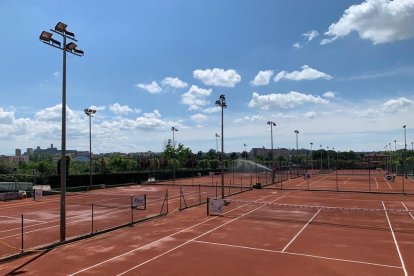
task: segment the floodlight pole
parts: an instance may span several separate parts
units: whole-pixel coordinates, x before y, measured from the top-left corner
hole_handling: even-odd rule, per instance
[[[221,136],[219,135],[216,133],[215,132],[216,144],[216,155],[218,152],[218,142],[217,138]]]
[[[320,158],[320,168],[322,174],[322,145],[320,145],[320,151],[321,149]]]
[[[268,121],[267,124],[270,125],[271,135],[271,161],[273,161],[273,151],[274,153],[273,146],[273,126],[277,126],[275,125],[277,124],[271,121]]]
[[[403,125],[404,133],[404,148],[402,162],[403,160],[403,171],[404,171],[403,173],[405,178],[409,178],[408,177],[406,174],[406,159],[405,161],[407,148],[406,133],[406,125]]]
[[[90,190],[92,190],[92,157],[91,140],[91,119],[96,112],[96,110],[92,109],[86,109],[84,110],[85,114],[89,117],[89,170],[90,186]]]
[[[225,95],[220,95],[219,100],[216,101],[216,105],[220,107],[221,107],[221,189],[222,187],[221,196],[223,200],[225,198],[224,191],[224,108],[228,107],[225,99]]]
[[[313,171],[313,152],[312,148],[313,146],[313,142],[310,142],[311,150],[311,168]]]
[[[66,30],[67,25],[61,22],[60,22],[55,26],[55,30],[51,30],[51,32],[61,35],[63,39],[63,48],[59,41],[52,39],[52,34],[48,32],[43,32],[40,36],[40,40],[44,43],[48,45],[59,49],[63,51],[63,58],[62,81],[62,109],[61,152],[61,177],[60,181],[61,185],[60,216],[60,241],[66,241],[66,174],[67,170],[66,165],[66,52],[68,51],[73,54],[79,56],[83,56],[84,52],[76,48],[78,46],[72,42],[67,45],[66,42],[67,38],[74,41],[78,41],[74,38],[74,34]],[[69,45],[69,49],[67,46]]]
[[[327,164],[328,174],[329,172],[330,167],[329,160],[329,146],[327,146]]]
[[[173,158],[174,156],[173,160],[174,164],[173,165],[173,176],[174,186],[175,184],[176,174],[176,170],[175,153],[175,138],[174,133],[179,130],[173,126],[174,127],[171,127],[172,132],[173,136],[173,141],[172,139],[173,147]]]

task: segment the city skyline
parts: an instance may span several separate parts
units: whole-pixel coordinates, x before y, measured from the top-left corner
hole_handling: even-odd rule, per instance
[[[51,144],[60,145],[62,62],[60,53],[43,45],[38,38],[40,33],[54,27],[58,21],[65,22],[76,35],[77,43],[86,53],[81,59],[68,57],[67,86],[68,107],[67,118],[67,148],[89,151],[88,117],[84,113],[85,107],[97,110],[92,122],[92,152],[161,152],[168,140],[172,138],[171,127],[176,127],[175,140],[196,152],[217,148],[215,134],[220,130],[220,113],[214,103],[221,94],[225,94],[228,106],[224,113],[224,152],[241,152],[246,148],[270,148],[270,131],[266,121],[274,121],[276,125],[273,130],[274,148],[296,148],[296,138],[294,130],[298,130],[298,148],[319,149],[319,145],[343,151],[382,151],[391,141],[399,149],[404,148],[403,125],[407,125],[406,132],[408,149],[414,139],[414,129],[409,119],[414,117],[414,55],[410,52],[414,45],[414,31],[405,27],[414,24],[414,1],[389,0],[343,1],[328,2],[320,0],[308,2],[298,1],[225,1],[191,2],[178,0],[97,4],[75,0],[63,10],[58,3],[5,0],[0,3],[2,13],[0,29],[7,39],[0,46],[2,54],[0,92],[0,155],[10,155],[18,148],[29,148],[35,144],[44,148]]]

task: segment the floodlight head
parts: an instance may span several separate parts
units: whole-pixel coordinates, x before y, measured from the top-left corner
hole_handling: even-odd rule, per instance
[[[66,30],[67,24],[66,24],[62,22],[58,22],[55,27],[55,31],[57,31],[62,33],[66,32]]]
[[[67,50],[72,51],[75,49],[76,49],[77,45],[73,42],[71,42],[66,45]]]
[[[58,41],[52,38],[53,34],[45,31],[42,31],[41,35],[39,37],[40,40],[45,43],[49,44],[51,43],[57,45],[59,48],[61,45],[62,44]]]
[[[219,99],[220,98],[221,101],[222,99],[224,102],[225,99],[225,95],[220,95]]]
[[[174,133],[174,131],[178,131],[179,130],[174,127],[172,127],[171,129]]]
[[[403,125],[404,130],[406,127],[406,125]]]
[[[299,132],[298,130],[294,130],[294,131],[297,135]]]
[[[46,31],[42,31],[41,36],[40,34],[39,39],[46,42],[50,42],[53,34]]]
[[[221,106],[221,101],[220,100],[216,100],[215,104],[218,106]]]

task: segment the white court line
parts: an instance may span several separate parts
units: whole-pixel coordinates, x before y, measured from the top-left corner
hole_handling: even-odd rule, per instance
[[[410,210],[409,210],[403,202],[401,202],[401,203],[408,212],[412,219],[414,220],[414,217]]]
[[[301,233],[310,223],[319,213],[322,209],[319,209],[313,216],[302,228],[293,238],[287,245],[283,248],[282,253],[285,252],[285,251],[290,245]]]
[[[191,239],[167,251],[152,258],[133,267],[129,269],[118,274],[116,275],[118,276],[123,275],[139,267],[143,266],[143,265],[161,257],[185,245],[198,239],[199,238],[204,236],[237,220],[255,211],[264,207],[265,205],[256,208],[233,219],[222,224]],[[280,197],[268,203],[272,203],[280,199],[282,197]]]
[[[376,182],[377,189],[379,189],[379,185],[378,184],[376,176],[374,179],[375,179],[375,184]]]
[[[213,220],[215,220],[219,217],[212,217],[188,227],[176,232],[159,239],[152,242],[136,248],[119,255],[117,255],[111,258],[88,267],[78,271],[68,275],[70,275],[70,276],[78,274],[96,267],[109,262],[123,257],[136,251],[141,250],[144,248],[152,246],[152,245],[186,231]],[[249,204],[246,204],[236,208],[224,213],[225,214],[230,213],[235,210],[242,208],[248,205]],[[270,196],[271,195],[268,195],[257,200],[257,201],[262,200]],[[281,196],[283,197],[277,198],[280,199],[286,196]]]
[[[375,266],[386,267],[391,268],[402,269],[402,267],[390,265],[381,264],[369,262],[360,261],[352,260],[337,258],[328,257],[313,255],[300,253],[290,252],[284,252],[277,250],[273,250],[267,249],[257,248],[242,246],[227,244],[218,243],[203,241],[194,241],[195,243],[199,243],[215,245],[228,247],[244,249],[259,251],[266,252],[282,254],[294,255],[299,256],[310,257],[319,259],[323,259],[336,261],[354,263],[369,265]]]
[[[21,217],[16,217],[4,216],[0,216],[0,217],[5,218],[15,219],[20,221],[21,219]],[[44,223],[46,222],[44,221],[29,219],[23,217],[24,220],[37,222]]]
[[[386,178],[384,176],[384,179],[391,190],[392,189],[393,189],[390,185]]]
[[[398,243],[395,236],[391,223],[389,219],[388,214],[384,203],[382,200],[382,203],[384,210],[388,223],[396,248],[401,262],[404,273],[405,276],[408,276],[407,270],[406,270],[404,262],[399,248]]]

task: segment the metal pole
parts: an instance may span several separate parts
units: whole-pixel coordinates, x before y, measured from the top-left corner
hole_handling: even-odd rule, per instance
[[[322,174],[322,145],[320,145],[321,150],[320,155],[320,168]]]
[[[25,252],[24,251],[24,218],[22,213],[21,215],[21,253]]]
[[[92,160],[91,143],[91,115],[89,115],[89,170],[90,186],[90,190],[92,190]]]
[[[63,65],[62,88],[62,123],[61,160],[61,187],[60,222],[60,241],[65,241],[66,237],[66,206],[65,202],[66,196],[66,34],[63,33]]]
[[[311,170],[313,170],[313,150],[312,149],[313,143],[312,142],[310,143],[311,147]]]
[[[273,162],[273,131],[272,130],[273,124],[272,123],[270,124],[271,128],[271,159]]]
[[[222,197],[224,200],[224,107],[222,103],[221,109],[222,113],[221,120],[221,163],[221,179],[222,193]]]

